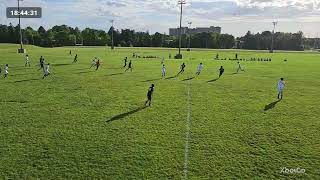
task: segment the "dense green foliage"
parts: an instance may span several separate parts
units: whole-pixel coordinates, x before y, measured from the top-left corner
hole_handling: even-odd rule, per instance
[[[241,42],[238,44],[239,48],[255,50],[267,50],[271,48],[271,43],[273,34],[269,31],[266,31],[261,33],[253,34],[249,31],[248,32],[244,37],[239,38],[237,39]],[[300,51],[304,50],[303,39],[303,34],[302,32],[294,33],[284,33],[278,32],[274,34],[274,49],[281,50],[293,50]]]
[[[122,47],[167,47],[174,48],[179,46],[179,38],[159,33],[151,34],[147,32],[135,32],[134,30],[126,29],[118,30],[110,28],[108,32],[87,28],[81,31],[79,28],[74,28],[64,25],[56,26],[46,31],[42,26],[35,30],[33,30],[30,26],[22,30],[23,36],[23,42],[26,44],[31,44],[44,47],[48,47],[69,46],[77,44],[81,44],[87,46],[103,46],[107,45],[111,46],[111,42],[112,30],[114,37],[114,45]],[[202,33],[191,35],[182,35],[182,47],[185,48],[189,47],[189,40],[191,48],[229,49],[233,48],[259,50],[266,50],[270,49],[272,38],[272,32],[266,31],[261,33],[253,34],[249,32],[244,36],[236,39],[231,35],[227,34],[207,33]],[[285,33],[277,32],[274,37],[275,39],[275,44],[274,48],[280,50],[301,50],[319,47],[318,39],[312,39],[304,38],[302,32],[294,33]],[[9,26],[5,25],[0,25],[0,43],[19,43],[19,28],[10,24]]]
[[[168,79],[161,79],[161,59],[134,59],[130,58],[133,51],[142,56],[151,56],[168,57],[168,53],[175,54],[176,49],[128,48],[116,48],[114,52],[107,48],[41,48],[27,45],[32,67],[24,67],[24,56],[16,53],[19,45],[0,45],[0,66],[9,63],[9,79],[0,78],[0,178],[5,179],[183,179],[183,173],[185,152],[187,113],[190,112],[190,136],[188,156],[188,178],[196,179],[319,179],[320,175],[319,106],[320,69],[319,53],[297,53],[279,52],[272,54],[260,51],[182,51],[184,60],[165,59]],[[236,61],[213,61],[216,52],[223,58],[234,58],[235,53],[239,53],[239,58],[248,59],[252,57],[272,58],[272,62],[241,61],[247,72],[236,73]],[[41,54],[51,66],[51,76],[44,80],[37,64]],[[276,102],[276,84],[280,77],[284,77],[287,83],[283,101]],[[155,84],[153,107],[143,108],[147,90],[151,83]],[[281,167],[294,168],[302,168],[307,171],[303,174],[289,174],[281,173]],[[133,72],[123,72],[123,59],[127,55],[133,62]],[[102,60],[101,70],[89,69],[91,59],[96,56]],[[197,66],[201,61],[205,65],[201,75],[193,79]],[[186,72],[179,77],[175,77],[182,62],[186,62]],[[222,64],[225,68],[225,73],[221,79],[217,80],[217,71]],[[69,49],[78,54],[78,63],[72,63],[74,57],[69,55]],[[187,96],[190,89],[190,100]]]

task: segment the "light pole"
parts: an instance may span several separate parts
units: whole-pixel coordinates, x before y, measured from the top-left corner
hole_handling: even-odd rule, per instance
[[[180,24],[179,39],[179,52],[177,56],[176,54],[176,59],[182,59],[181,50],[182,33],[182,19],[183,9],[183,5],[187,3],[186,2],[185,0],[179,0],[178,3],[180,6]]]
[[[189,46],[188,51],[191,51],[191,31],[190,33],[191,29],[192,22],[188,22],[189,28],[188,32],[189,36],[189,43],[188,48]]]
[[[114,47],[114,20],[109,21],[112,23],[112,28],[111,26],[112,32],[112,44],[111,48],[113,51]]]
[[[273,26],[272,39],[271,47],[270,52],[271,53],[273,53],[274,49],[274,41],[275,29],[278,23],[279,22],[274,21],[273,23],[272,21]]]
[[[25,53],[25,50],[23,48],[22,33],[21,26],[21,22],[20,7],[20,1],[24,1],[22,0],[17,0],[18,4],[18,11],[19,15],[18,18],[19,24],[19,28],[20,42],[20,50],[19,48],[18,53]]]

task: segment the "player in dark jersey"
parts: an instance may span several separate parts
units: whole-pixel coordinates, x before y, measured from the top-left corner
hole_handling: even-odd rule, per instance
[[[128,67],[125,71],[125,72],[129,70],[129,68],[132,73],[132,61],[130,59],[128,66]]]
[[[151,106],[152,98],[154,90],[154,84],[152,84],[149,88],[147,94],[147,101],[145,103],[146,106]]]
[[[73,64],[74,62],[75,64],[78,60],[78,55],[76,54],[74,58]]]
[[[219,78],[222,76],[225,70],[224,69],[222,65],[219,70]]]
[[[42,69],[44,70],[44,65],[45,61],[43,57],[41,55],[39,62],[40,66],[39,70]]]
[[[122,67],[126,67],[127,65],[127,57],[125,57],[124,62],[124,66]]]
[[[100,60],[99,58],[96,62],[96,70],[98,70],[100,66]]]
[[[184,62],[180,67],[180,72],[176,75],[182,74],[183,73],[186,66]]]

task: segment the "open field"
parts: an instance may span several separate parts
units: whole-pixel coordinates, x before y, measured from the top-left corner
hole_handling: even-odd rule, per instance
[[[27,50],[33,67],[24,68],[24,56],[16,53],[17,45],[1,44],[0,49],[0,65],[9,64],[9,79],[0,79],[0,178],[28,179],[32,178],[51,179],[71,178],[136,179],[179,179],[183,178],[196,179],[236,178],[247,179],[251,178],[262,179],[291,178],[320,179],[320,123],[319,119],[320,53],[291,53],[285,52],[270,54],[265,52],[243,51],[238,52],[240,58],[261,57],[272,58],[272,62],[241,62],[247,71],[236,74],[236,61],[217,61],[212,59],[218,51],[221,58],[234,58],[235,51],[219,50],[183,52],[185,60],[164,60],[167,67],[167,79],[161,79],[161,59],[132,59],[132,51],[142,55],[151,55],[168,57],[169,51],[173,56],[177,50],[157,49],[118,49],[114,51],[104,48],[43,48],[28,46]],[[37,65],[41,54],[51,65],[52,76],[42,80],[42,72]],[[276,85],[280,77],[284,77],[287,84],[283,100],[276,103]],[[154,101],[151,108],[143,108],[147,90],[151,83],[155,83]],[[133,60],[133,72],[124,72],[122,65],[125,56]],[[91,60],[95,55],[102,60],[101,70],[89,69]],[[283,167],[305,169],[305,173],[280,173]],[[204,70],[200,76],[192,79],[200,62],[204,62]],[[175,77],[182,62],[186,63],[186,72],[179,77]],[[224,76],[217,81],[218,69],[222,64],[226,70]],[[70,49],[79,56],[79,62],[72,65],[73,57],[68,54]]]

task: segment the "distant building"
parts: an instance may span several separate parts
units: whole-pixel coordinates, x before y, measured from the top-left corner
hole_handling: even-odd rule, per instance
[[[182,32],[181,33],[182,35],[186,34],[190,35],[188,34],[196,34],[205,32],[208,33],[219,33],[220,35],[221,31],[221,27],[217,27],[211,26],[209,27],[200,27],[194,28],[182,27],[181,30]],[[178,28],[170,28],[169,31],[169,35],[174,36],[178,36],[179,34],[180,29]]]

